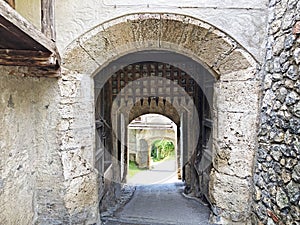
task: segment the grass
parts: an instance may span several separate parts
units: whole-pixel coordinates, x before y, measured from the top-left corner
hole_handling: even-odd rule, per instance
[[[142,169],[138,168],[137,164],[133,161],[129,161],[129,165],[128,176],[131,177],[132,177],[138,173],[146,169]]]

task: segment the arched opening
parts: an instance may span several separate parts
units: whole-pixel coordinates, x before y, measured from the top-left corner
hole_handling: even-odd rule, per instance
[[[177,156],[177,125],[172,121],[166,117],[158,114],[145,114],[134,119],[128,126],[128,149],[129,161],[127,178],[126,182],[129,184],[153,184],[164,183],[171,180],[173,181],[177,181],[177,171],[178,165],[176,160]]]
[[[250,215],[249,202],[251,198],[250,189],[255,148],[259,90],[258,76],[256,68],[257,64],[251,54],[225,33],[207,23],[188,16],[169,14],[141,14],[123,16],[100,25],[83,35],[70,45],[63,57],[64,67],[61,85],[79,85],[81,98],[75,97],[76,101],[69,101],[68,105],[62,105],[62,110],[75,109],[69,114],[73,117],[67,120],[73,126],[65,133],[75,136],[78,142],[88,143],[75,153],[84,158],[93,168],[90,173],[83,174],[84,178],[78,187],[86,185],[97,186],[99,193],[86,204],[94,206],[94,201],[103,201],[103,186],[106,182],[105,175],[117,184],[126,179],[127,147],[123,143],[127,143],[127,134],[126,127],[133,118],[146,113],[159,113],[169,117],[178,125],[180,136],[180,150],[195,149],[202,149],[202,154],[191,154],[197,152],[188,150],[182,161],[182,179],[191,184],[189,189],[193,192],[208,190],[208,197],[214,208],[214,219],[225,223],[232,221],[247,221]],[[154,92],[144,95],[144,91],[133,82],[124,86],[114,100],[110,109],[111,119],[103,118],[111,132],[111,145],[108,149],[112,156],[111,163],[104,175],[100,175],[98,166],[106,157],[94,146],[93,131],[87,139],[70,129],[85,120],[89,124],[95,123],[94,106],[98,107],[101,97],[110,90],[113,94],[112,86],[115,73],[130,65],[147,62],[168,64],[180,69],[191,77],[200,88],[198,93],[204,93],[197,100],[185,90],[183,83],[189,80],[181,80],[178,89],[181,94],[172,99],[164,95],[175,89],[161,88],[158,79],[164,83],[165,77],[154,79]],[[81,197],[87,194],[83,191],[72,200],[74,207],[81,204]],[[185,68],[175,62],[179,59],[188,60],[194,66]],[[61,148],[68,148],[73,139],[67,139],[62,135]],[[71,176],[77,177],[70,166],[66,162],[63,169]],[[210,173],[205,170],[209,168],[205,162],[213,162],[213,167]],[[203,109],[199,111],[194,102],[202,102]],[[65,185],[71,190],[74,184],[68,180]],[[122,85],[121,72],[117,77],[117,84]],[[102,103],[108,106],[109,99],[103,96]],[[115,197],[118,193],[118,188],[110,189]],[[140,84],[152,80],[139,78]],[[195,127],[199,127],[199,132],[188,132]],[[88,110],[78,107],[78,102],[86,106]],[[69,100],[68,97],[62,96],[63,100]],[[80,164],[84,169],[87,164]],[[90,154],[94,148],[96,153]],[[95,91],[91,94],[93,85]],[[172,83],[178,82],[173,78]]]
[[[178,54],[165,51],[145,51],[127,55],[111,63],[94,77],[95,83],[95,93],[97,97],[96,106],[96,121],[103,121],[105,132],[98,130],[96,139],[102,143],[103,150],[97,149],[97,153],[102,153],[102,157],[96,156],[96,165],[104,165],[104,170],[101,176],[106,180],[112,180],[117,186],[121,183],[126,183],[131,154],[128,144],[129,130],[126,129],[134,119],[150,113],[157,113],[171,119],[176,125],[176,159],[177,176],[186,183],[186,193],[195,195],[199,197],[209,199],[209,177],[212,161],[212,140],[211,142],[213,86],[215,79],[203,66],[188,58]],[[150,151],[151,143],[143,138],[136,144],[143,150],[139,153],[137,158],[139,167],[150,168]],[[107,187],[111,187],[112,183],[108,181]],[[105,186],[100,188],[106,190]],[[101,171],[102,167],[97,170]]]

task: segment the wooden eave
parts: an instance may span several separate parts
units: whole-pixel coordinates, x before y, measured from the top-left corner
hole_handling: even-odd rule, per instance
[[[30,67],[36,72],[31,75],[35,76],[56,77],[60,76],[59,68],[60,66],[60,56],[58,52],[54,41],[48,38],[39,30],[19,14],[8,4],[2,0],[0,0],[0,65],[9,66],[21,66]]]

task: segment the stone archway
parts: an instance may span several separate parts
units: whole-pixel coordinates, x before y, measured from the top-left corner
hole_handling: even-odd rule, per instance
[[[85,186],[89,184],[97,185],[93,168],[94,158],[93,154],[94,140],[94,122],[93,108],[94,104],[93,87],[93,76],[111,62],[127,54],[144,50],[166,50],[184,55],[200,63],[216,77],[217,81],[214,87],[214,97],[213,114],[214,128],[213,137],[214,163],[212,172],[210,176],[210,199],[215,209],[214,214],[215,221],[223,224],[235,222],[244,222],[249,219],[251,203],[252,173],[253,161],[256,145],[256,136],[259,96],[259,82],[256,68],[257,64],[254,58],[230,36],[216,28],[198,19],[182,15],[168,14],[134,14],[120,17],[100,25],[80,37],[69,46],[63,56],[63,74],[60,84],[62,95],[61,110],[69,112],[68,118],[62,118],[62,123],[71,125],[61,131],[61,148],[66,149],[72,146],[81,150],[76,153],[86,160],[84,165],[78,160],[74,158],[74,154],[64,153],[66,159],[63,164],[65,173],[69,178],[78,177],[77,173],[81,174],[79,184],[76,182],[79,192],[75,197],[73,193],[75,182],[66,178],[67,193],[66,198],[72,199],[72,205],[66,207],[74,214],[88,208],[95,208],[97,199],[90,195],[95,194],[93,186],[89,185],[89,192],[82,192],[79,186]],[[71,127],[82,126],[84,120],[87,125],[83,136],[76,133]],[[78,163],[79,170],[74,171],[70,165],[70,161]],[[82,206],[82,198],[86,197],[89,193],[90,199]]]
[[[181,115],[183,113],[189,113],[194,112],[197,110],[190,99],[189,104],[183,103],[179,104],[178,99],[173,101],[173,103],[167,100],[160,97],[156,97],[152,99],[152,97],[148,97],[144,94],[143,103],[140,98],[136,102],[130,101],[125,102],[123,98],[119,96],[113,101],[112,108],[111,117],[113,122],[112,124],[113,130],[117,131],[121,124],[119,119],[121,114],[124,118],[124,126],[128,127],[131,122],[136,118],[143,115],[152,113],[157,114],[164,116],[168,118],[175,123],[177,128],[175,132],[176,140],[181,140],[175,143],[177,143],[185,141],[186,146],[187,144],[187,139],[183,140],[181,136],[179,131],[180,127]],[[176,153],[177,159],[178,173],[181,177],[182,172],[181,167],[183,163],[181,157],[182,159],[182,154],[186,154],[186,158],[194,152],[197,142],[192,140],[189,144],[191,150],[186,149],[181,153],[181,149],[178,144],[176,147]],[[130,89],[133,87],[131,85],[128,85],[118,94],[127,93],[129,92],[125,89]],[[117,137],[115,138],[118,140],[122,139],[122,134],[119,132],[115,132]],[[199,135],[199,129],[195,129],[193,134],[198,137]],[[124,154],[127,155],[127,160],[125,160],[125,164],[128,164],[129,155],[128,152]],[[198,118],[193,120],[194,124],[199,124]],[[127,172],[125,168],[124,172],[123,177],[126,177]],[[148,147],[150,147],[149,141],[147,139]],[[139,81],[144,80],[145,79],[138,79]],[[123,143],[127,143],[127,140]],[[184,131],[187,133],[189,131]],[[128,133],[125,134],[128,136]]]

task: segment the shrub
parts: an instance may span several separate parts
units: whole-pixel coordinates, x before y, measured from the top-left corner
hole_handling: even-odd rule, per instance
[[[163,139],[161,140],[157,140],[153,142],[151,149],[151,157],[152,157],[154,161],[158,161],[163,159],[171,155],[174,151],[175,147],[172,141],[168,141]]]

